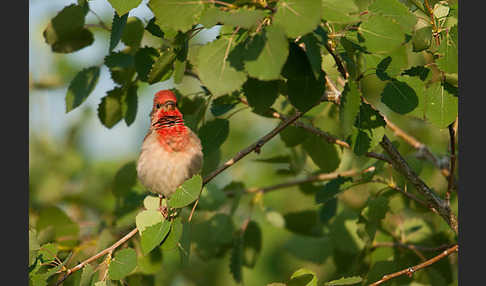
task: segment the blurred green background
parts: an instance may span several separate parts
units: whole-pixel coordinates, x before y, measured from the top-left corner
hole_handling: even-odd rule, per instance
[[[86,101],[78,108],[66,115],[64,98],[69,82],[80,69],[101,63],[108,50],[109,34],[103,30],[94,30],[95,40],[93,45],[71,54],[54,54],[43,40],[42,32],[51,18],[65,6],[76,1],[56,0],[29,0],[29,70],[30,80],[29,107],[29,226],[36,226],[40,212],[52,206],[60,207],[79,227],[78,247],[74,260],[80,261],[128,231],[134,224],[134,211],[118,217],[116,209],[117,199],[112,191],[115,174],[121,167],[137,158],[143,138],[148,128],[152,97],[157,90],[175,87],[171,80],[151,85],[142,82],[138,90],[138,109],[135,121],[129,128],[123,121],[109,130],[98,121],[96,108],[101,98],[114,86],[106,67],[102,67],[99,83]],[[367,184],[352,189],[339,196],[338,215],[323,226],[325,236],[317,237],[297,234],[279,226],[281,215],[306,210],[318,210],[313,194],[307,195],[297,187],[283,189],[265,194],[262,201],[254,207],[252,217],[261,226],[263,241],[261,253],[253,270],[244,268],[244,285],[264,285],[271,282],[286,281],[295,270],[304,267],[314,271],[322,281],[338,278],[345,275],[351,265],[362,263],[357,255],[362,243],[355,233],[357,215],[370,195],[382,187]],[[161,257],[154,257],[150,267],[138,267],[140,275],[133,279],[152,281],[156,285],[236,285],[229,271],[229,251],[219,259],[204,259],[192,252],[190,265],[181,265],[177,251],[163,251]],[[287,154],[288,150],[278,136],[263,147],[261,154],[251,154],[213,180],[208,186],[208,191],[216,193],[231,182],[242,182],[246,188],[268,186],[294,179],[278,170],[285,168],[287,164],[265,164],[254,160]],[[378,95],[385,85],[373,75],[364,79],[363,94],[397,124],[427,145],[436,154],[446,156],[448,140],[447,130],[439,130],[422,121],[389,112],[379,101]],[[277,120],[256,115],[249,109],[239,105],[233,110],[242,110],[230,116],[230,134],[221,149],[221,163],[258,139],[277,125]],[[400,141],[400,149],[424,180],[443,196],[447,181],[431,165],[416,158],[414,149]],[[339,134],[335,118],[331,118],[334,108],[323,102],[319,108],[324,111],[316,122],[317,126],[334,134]],[[107,23],[111,21],[113,9],[106,0],[94,0],[89,2],[92,9]],[[360,168],[371,164],[368,158],[358,159],[345,151],[339,170],[346,170],[354,166]],[[243,196],[235,213],[234,224],[238,228],[248,215],[251,196]],[[395,194],[393,202],[396,213],[404,220],[418,215],[429,216],[427,212],[416,214],[401,211],[410,204]],[[152,16],[144,1],[139,7],[131,11],[129,16],[136,16],[146,23]],[[199,89],[196,83],[186,80],[178,87],[183,95]],[[203,201],[196,214],[195,224],[212,214]],[[299,178],[315,172],[317,168],[308,157]],[[217,35],[218,28],[199,34],[195,41],[206,41]],[[391,249],[384,249],[378,259],[398,257]],[[86,23],[97,23],[97,18],[89,12]],[[137,185],[137,194],[143,197],[147,192]],[[48,239],[48,234],[39,233],[39,240]],[[437,229],[447,229],[439,219]],[[107,224],[116,226],[112,231],[107,231]],[[457,201],[453,200],[453,208],[457,212]],[[230,203],[221,210],[229,211]],[[338,244],[332,235],[339,236]],[[208,111],[207,120],[213,116]]]

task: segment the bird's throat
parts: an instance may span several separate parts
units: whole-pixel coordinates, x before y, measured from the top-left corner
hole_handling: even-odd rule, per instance
[[[187,144],[188,140],[188,132],[187,128],[184,124],[182,118],[171,118],[161,119],[161,124],[155,130],[156,135],[157,133],[158,140],[162,147],[168,151],[175,152],[179,152],[184,150]]]

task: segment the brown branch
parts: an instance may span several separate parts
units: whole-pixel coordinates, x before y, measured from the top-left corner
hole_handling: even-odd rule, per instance
[[[372,166],[360,171],[354,169],[346,171],[320,174],[300,179],[298,179],[283,183],[261,188],[251,188],[246,190],[247,194],[248,193],[262,192],[263,193],[283,188],[291,187],[300,184],[320,181],[325,181],[335,179],[339,177],[350,177],[362,174],[369,172],[373,172],[376,167]]]
[[[329,53],[331,54],[337,66],[338,70],[341,74],[344,79],[346,80],[349,78],[349,74],[346,69],[342,61],[341,60],[332,49],[327,42],[326,44],[324,45]]]
[[[450,204],[450,200],[451,190],[453,189],[454,183],[454,174],[456,157],[455,152],[455,138],[454,123],[452,123],[448,126],[450,138],[450,166],[448,180],[448,185],[446,193],[446,199],[448,204]]]
[[[447,223],[454,231],[457,235],[458,231],[458,224],[456,216],[452,212],[449,206],[431,189],[419,178],[400,154],[392,144],[385,134],[380,144],[389,156],[392,162],[392,166],[400,173],[410,182],[414,185],[419,192],[426,197],[428,204],[432,207],[437,210],[438,213]]]
[[[410,199],[425,207],[430,209],[437,214],[437,210],[432,206],[426,202],[419,198],[413,194],[402,189],[394,184],[387,182],[384,180],[377,178],[371,181],[371,182],[383,184],[387,186],[391,189],[395,190],[401,193]]]
[[[379,280],[369,285],[370,286],[374,286],[379,285],[391,279],[404,275],[406,275],[410,277],[417,271],[429,266],[446,257],[453,253],[458,251],[458,246],[456,243],[455,245],[447,249],[440,254],[422,263],[405,269],[397,272],[385,275]]]

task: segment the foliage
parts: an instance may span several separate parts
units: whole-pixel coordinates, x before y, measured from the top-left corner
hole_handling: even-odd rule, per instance
[[[92,93],[105,66],[114,85],[99,101],[97,116],[102,125],[111,129],[123,120],[128,127],[136,119],[138,101],[144,87],[173,79],[180,109],[188,126],[198,134],[203,145],[204,163],[202,173],[188,180],[168,199],[153,198],[137,181],[134,161],[114,162],[97,165],[86,160],[78,145],[77,133],[90,115],[83,116],[72,128],[72,133],[61,148],[34,136],[30,143],[30,178],[29,277],[32,285],[52,285],[61,273],[120,239],[130,228],[137,227],[138,234],[104,258],[96,260],[68,278],[64,285],[167,285],[181,280],[190,285],[225,285],[245,283],[249,285],[362,285],[379,280],[382,276],[423,262],[429,253],[400,248],[377,247],[381,243],[414,244],[432,247],[457,242],[457,236],[440,216],[399,192],[397,188],[427,200],[416,186],[388,163],[368,155],[372,152],[387,156],[380,143],[385,136],[394,136],[395,130],[385,130],[390,119],[448,159],[448,128],[456,122],[458,108],[457,77],[457,1],[337,0],[222,1],[150,0],[147,5],[154,15],[148,22],[128,14],[143,2],[108,0],[114,10],[105,40],[109,48],[101,65],[85,65],[67,84],[65,113],[75,113]],[[70,53],[89,48],[94,41],[91,28],[84,24],[90,1],[79,1],[63,8],[45,27],[43,37],[53,53]],[[274,117],[284,118],[300,114],[299,125],[291,125],[281,131],[273,146],[255,150],[266,154],[245,166],[249,171],[239,169],[223,181],[203,183],[204,177],[244,148],[246,143],[259,140],[254,127],[278,125]],[[423,159],[423,151],[409,146],[398,136],[395,145],[411,167],[439,196],[444,197],[449,186],[435,165]],[[457,283],[457,260],[443,260],[411,277],[402,276],[385,284],[448,285]],[[202,45],[195,35],[215,26],[220,29],[217,38]],[[256,191],[249,186],[275,185],[286,181],[293,182],[288,190],[280,190],[281,186]],[[202,91],[195,94],[182,93],[189,79],[196,81]],[[326,173],[339,174],[352,169],[358,172],[319,180]],[[236,119],[240,110],[245,110],[251,124]],[[94,221],[94,227],[87,230],[80,227],[82,220]],[[452,192],[451,207],[456,211],[457,195]],[[68,185],[77,185],[77,191],[64,192]]]

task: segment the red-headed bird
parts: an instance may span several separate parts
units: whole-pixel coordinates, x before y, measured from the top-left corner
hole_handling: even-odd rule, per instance
[[[137,164],[137,171],[138,177],[142,184],[151,191],[168,197],[186,180],[190,178],[201,170],[203,155],[200,141],[196,134],[189,128],[184,125],[183,116],[176,106],[177,102],[175,94],[169,90],[161,90],[154,95],[153,108],[150,114],[151,120],[150,128],[143,142],[140,155]]]

